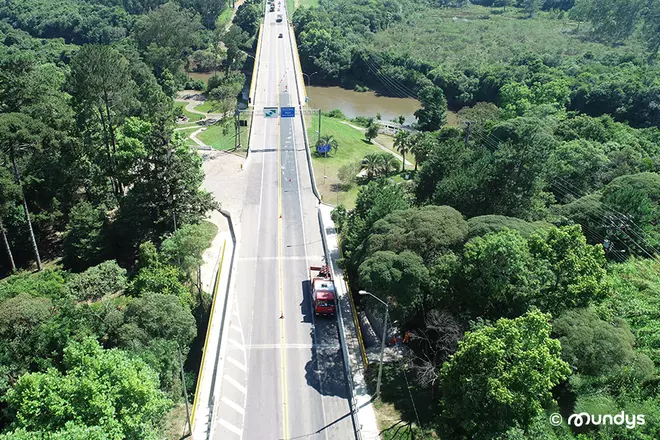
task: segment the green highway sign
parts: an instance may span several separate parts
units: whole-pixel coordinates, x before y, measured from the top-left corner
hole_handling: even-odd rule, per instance
[[[278,109],[277,107],[264,107],[264,117],[267,118],[275,118],[277,117]]]

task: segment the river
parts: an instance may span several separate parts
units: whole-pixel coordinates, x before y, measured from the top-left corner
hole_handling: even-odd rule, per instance
[[[321,108],[324,112],[339,108],[347,118],[353,118],[357,116],[375,117],[377,112],[381,112],[381,120],[390,121],[400,115],[406,116],[406,123],[411,123],[416,121],[413,114],[421,106],[418,100],[411,98],[396,98],[376,95],[374,91],[358,92],[338,87],[313,87],[306,87],[309,99],[308,106],[315,109]]]

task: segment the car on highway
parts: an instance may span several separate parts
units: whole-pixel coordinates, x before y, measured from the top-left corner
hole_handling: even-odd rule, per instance
[[[283,34],[281,32],[278,36],[278,38],[283,38]]]

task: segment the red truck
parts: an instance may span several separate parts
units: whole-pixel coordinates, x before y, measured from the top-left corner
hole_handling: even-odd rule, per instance
[[[331,276],[329,267],[326,265],[324,266],[310,266],[310,278],[312,298],[314,313],[317,315],[334,315],[335,311],[335,287]]]

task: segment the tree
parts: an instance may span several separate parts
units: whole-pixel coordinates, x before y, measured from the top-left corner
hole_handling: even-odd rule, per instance
[[[181,303],[186,305],[192,308],[192,299],[189,290],[183,285],[179,279],[179,271],[174,267],[160,263],[142,268],[137,274],[131,287],[132,293],[137,296],[143,296],[149,293],[155,293],[171,295],[178,298]]]
[[[41,125],[30,117],[19,113],[8,113],[4,114],[0,114],[0,151],[8,156],[12,167],[15,182],[20,195],[36,262],[37,270],[41,271],[41,260],[33,229],[26,198],[22,186],[21,179],[17,163],[20,156],[27,153],[31,150],[38,148],[40,140]]]
[[[644,20],[642,28],[642,33],[647,43],[647,50],[649,54],[649,57],[652,61],[656,59],[660,50],[660,0],[647,0],[646,5],[642,13]]]
[[[207,29],[215,29],[217,20],[221,12],[230,6],[226,3],[215,0],[179,0],[181,5],[186,8],[195,10],[202,18],[202,22]]]
[[[532,18],[539,9],[540,7],[540,0],[522,0],[521,5],[523,9],[528,15],[529,18]]]
[[[361,169],[361,165],[360,161],[356,161],[345,164],[339,168],[337,175],[340,181],[341,181],[345,188],[350,188],[357,178],[357,176]]]
[[[515,319],[499,319],[495,324],[479,327],[467,333],[459,343],[457,352],[441,367],[440,380],[444,400],[442,410],[448,429],[454,429],[458,435],[476,439],[491,439],[504,432],[512,425],[517,425],[523,429],[542,412],[543,408],[552,398],[551,389],[566,378],[570,372],[569,365],[561,359],[561,344],[550,336],[551,327],[547,320],[551,317],[535,310]]]
[[[549,229],[553,227],[553,225],[544,221],[528,222],[524,220],[513,217],[509,217],[497,215],[484,215],[470,218],[467,222],[469,231],[468,238],[472,238],[478,236],[483,236],[489,233],[510,230],[517,231],[523,238],[528,238],[540,228]]]
[[[98,300],[109,294],[121,292],[128,286],[128,280],[126,274],[126,270],[122,268],[113,260],[109,260],[89,268],[83,272],[78,274],[73,274],[67,282],[67,287],[77,300],[83,301],[88,300]]]
[[[16,267],[7,233],[2,218],[8,215],[12,202],[20,198],[20,189],[13,180],[14,180],[10,172],[3,167],[0,167],[0,232],[7,257],[10,263],[11,272],[16,272]]]
[[[503,9],[506,13],[506,8],[512,4],[512,0],[496,0],[493,2],[493,6],[498,7],[503,7]]]
[[[116,197],[123,195],[123,184],[116,177],[118,141],[117,129],[135,104],[135,83],[131,78],[128,62],[117,50],[109,46],[93,45],[83,46],[72,61],[69,85],[77,109],[85,125],[81,127],[84,131],[89,130],[88,125],[97,126],[93,121],[98,121],[101,126],[101,132],[105,148],[106,160],[103,165],[112,184]]]
[[[158,123],[144,142],[148,153],[147,157],[136,164],[136,179],[134,185],[120,203],[120,210],[115,229],[117,234],[121,234],[123,245],[129,248],[125,251],[133,255],[140,243],[147,241],[159,243],[164,235],[172,232],[182,225],[189,223],[197,223],[211,210],[219,206],[208,192],[201,189],[204,175],[201,165],[202,159],[195,151],[184,145],[182,137],[176,136],[172,139],[171,128]]]
[[[530,251],[539,266],[543,268],[546,274],[541,274],[542,284],[539,305],[542,310],[550,312],[557,315],[568,308],[585,307],[592,303],[599,302],[606,298],[609,292],[609,287],[606,282],[605,259],[603,250],[601,246],[592,246],[587,244],[579,226],[568,226],[539,232],[531,236],[529,240]]]
[[[64,235],[63,247],[64,255],[64,263],[66,267],[79,271],[99,263],[102,260],[104,248],[104,238],[102,234],[106,216],[106,211],[103,206],[95,207],[87,201],[82,201],[72,208]]]
[[[421,90],[419,98],[421,102],[422,108],[417,110],[414,114],[418,121],[418,126],[421,131],[433,131],[437,130],[446,123],[447,102],[442,89],[434,86],[428,86]]]
[[[226,33],[222,34],[220,37],[226,48],[226,73],[228,73],[234,64],[239,60],[243,53],[242,48],[249,39],[249,35],[239,27],[237,25],[233,24]]]
[[[259,28],[260,19],[263,12],[259,3],[247,2],[238,7],[233,22],[235,24],[251,36],[256,34]]]
[[[605,176],[605,171],[610,161],[606,155],[602,145],[586,140],[575,140],[560,144],[557,149],[552,152],[548,161],[548,177],[551,182],[557,182],[554,186],[559,200],[565,200],[571,197],[570,193],[587,194],[600,187]]]
[[[64,374],[53,368],[44,373],[31,373],[21,376],[15,386],[8,391],[6,397],[9,408],[15,419],[15,427],[37,432],[54,432],[65,428],[67,421],[89,427],[99,427],[114,438],[139,439],[159,439],[157,428],[159,421],[172,404],[158,389],[158,376],[143,361],[131,357],[117,349],[105,350],[93,339],[89,338],[79,342],[71,342],[64,351]]]
[[[410,150],[415,158],[415,171],[417,171],[419,165],[427,160],[429,156],[438,146],[438,141],[431,133],[425,132],[419,132],[411,136],[410,141]]]
[[[398,159],[391,154],[386,152],[378,153],[379,172],[380,176],[384,177],[388,177],[391,173],[397,173],[399,170],[400,163]]]
[[[424,310],[424,291],[428,282],[429,273],[420,256],[413,252],[407,250],[397,254],[391,251],[378,251],[364,261],[358,268],[360,286],[378,296],[386,298],[392,305],[391,312],[393,319],[401,319],[405,321],[412,319],[420,310]]]
[[[393,212],[375,223],[366,243],[366,251],[370,254],[379,251],[389,250],[398,253],[407,250],[413,251],[422,257],[426,264],[431,264],[440,254],[456,249],[462,245],[468,230],[467,223],[459,212],[448,206],[435,206],[431,205],[418,208],[413,208]]]
[[[27,293],[23,293],[0,302],[0,358],[10,382],[13,385],[17,378],[30,370],[51,366],[51,350],[57,347],[53,344],[54,334],[48,331],[53,317],[53,304],[50,299],[35,297]],[[6,386],[0,386],[0,392],[6,392]]]
[[[173,74],[179,72],[181,65],[181,60],[185,52],[189,50],[195,43],[202,27],[200,17],[195,13],[186,9],[182,9],[176,2],[168,2],[152,10],[147,14],[140,17],[134,28],[134,36],[144,57],[153,68],[157,77],[161,77],[166,69]]]
[[[142,341],[124,340],[122,346],[129,346],[138,343],[147,344],[150,340],[160,338],[177,342],[182,347],[187,347],[195,337],[197,332],[194,318],[189,308],[184,305],[173,295],[149,292],[127,305],[125,313],[125,325],[134,325],[146,332]]]
[[[403,171],[405,171],[405,155],[411,151],[412,144],[411,139],[411,135],[409,131],[399,130],[396,134],[394,142],[394,147],[402,156],[403,167]]]
[[[364,157],[363,161],[363,165],[367,173],[367,178],[370,179],[374,178],[378,174],[379,170],[379,165],[380,159],[379,154],[373,153]]]
[[[197,274],[199,269],[204,262],[203,254],[211,245],[217,231],[216,226],[206,222],[201,224],[188,224],[178,229],[168,238],[163,241],[160,249],[163,262],[179,268],[182,274],[187,280],[192,281],[197,278]]]
[[[402,115],[400,115],[395,118],[395,122],[396,122],[401,125],[403,125],[405,123],[406,117]]]
[[[371,121],[369,125],[366,128],[365,135],[365,139],[369,142],[371,143],[373,139],[377,137],[379,133],[380,127],[377,122]]]
[[[618,177],[608,184],[602,191],[602,202],[608,214],[609,219],[608,226],[612,237],[635,254],[640,253],[645,256],[652,256],[660,246],[660,225],[657,221],[660,216],[660,174],[647,172]]]
[[[593,34],[597,37],[612,43],[621,41],[629,37],[634,31],[642,10],[643,0],[630,0],[626,1],[612,0],[576,0],[574,17],[578,19],[585,19],[590,21],[593,26]]]
[[[411,340],[416,342],[416,344],[421,345],[420,355],[415,355],[419,363],[415,368],[417,375],[417,380],[422,387],[432,387],[432,396],[435,396],[437,383],[439,378],[439,367],[449,356],[455,352],[459,341],[462,336],[461,328],[457,321],[450,314],[443,311],[433,310],[426,315],[424,322],[424,327],[417,330],[412,333]]]
[[[553,322],[553,332],[562,344],[562,358],[572,366],[575,373],[585,375],[598,376],[612,373],[630,363],[634,355],[635,338],[631,332],[627,323],[623,319],[615,318],[610,323],[600,319],[594,309],[577,309],[567,311]]]
[[[471,317],[497,318],[501,316],[508,317],[516,317],[522,315],[539,295],[541,284],[536,261],[531,256],[527,241],[517,231],[505,230],[500,232],[487,234],[482,237],[476,237],[465,244],[461,264],[461,281],[460,296],[456,302],[463,303],[465,312]]]
[[[326,145],[330,145],[331,148],[336,155],[336,153],[339,147],[339,143],[333,135],[322,135],[317,142],[317,146]]]

